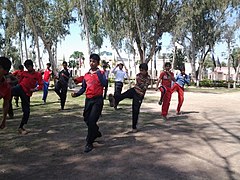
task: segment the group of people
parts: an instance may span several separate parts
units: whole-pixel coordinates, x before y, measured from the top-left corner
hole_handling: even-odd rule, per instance
[[[25,124],[27,124],[30,114],[30,99],[32,95],[35,91],[43,90],[43,95],[42,100],[45,105],[47,97],[49,84],[52,72],[50,63],[47,63],[47,67],[43,74],[39,71],[35,71],[33,67],[33,61],[29,59],[24,62],[26,70],[25,72],[23,65],[20,65],[18,70],[17,70],[12,73],[9,72],[11,68],[11,62],[8,58],[4,57],[0,57],[0,71],[1,69],[0,78],[0,98],[3,98],[4,102],[3,103],[3,116],[2,121],[0,125],[0,129],[4,129],[6,126],[6,118],[8,113],[9,118],[13,118],[12,98],[14,97],[16,101],[16,105],[18,106],[18,99],[21,98],[21,106],[23,114],[18,130],[19,133],[24,135],[28,133],[28,132],[24,127]],[[67,84],[70,74],[68,71],[66,62],[63,62],[63,70],[58,73],[60,74],[54,78],[58,79],[55,88],[55,92],[59,95],[61,102],[61,109],[64,109],[66,98],[67,88]]]
[[[24,65],[27,71],[22,71],[17,84],[11,87],[6,77],[11,67],[11,61],[5,57],[0,57],[0,98],[3,98],[3,119],[0,128],[4,128],[6,124],[6,118],[9,108],[9,102],[13,96],[20,97],[22,106],[23,116],[18,130],[20,134],[26,134],[29,132],[23,127],[28,121],[30,113],[30,98],[33,92],[43,89],[44,91],[42,100],[45,105],[47,96],[49,83],[52,72],[50,68],[52,64],[48,63],[42,79],[42,75],[40,72],[33,70],[33,62],[30,60],[25,60]],[[85,93],[86,97],[83,113],[84,120],[88,128],[86,139],[86,144],[84,150],[86,153],[92,150],[95,139],[102,136],[97,123],[102,112],[105,97],[106,100],[107,92],[108,78],[109,72],[103,64],[103,70],[99,70],[100,58],[98,54],[90,54],[90,69],[84,76],[74,79],[75,84],[81,82],[82,85],[79,91],[71,93],[71,97],[78,97]],[[110,105],[116,109],[118,105],[123,99],[128,98],[132,99],[132,132],[137,132],[138,117],[139,115],[141,105],[148,87],[151,83],[151,79],[148,73],[148,66],[145,62],[139,65],[139,72],[136,76],[136,82],[134,86],[123,93],[122,92],[124,78],[128,78],[127,69],[123,72],[123,64],[119,63],[112,71],[115,75],[115,89],[114,94],[109,94]],[[165,63],[165,70],[161,73],[156,87],[161,90],[162,94],[160,105],[162,103],[162,116],[166,117],[171,97],[171,93],[175,90],[179,92],[180,102],[177,112],[180,112],[181,105],[183,101],[183,92],[182,92],[184,84],[189,82],[187,76],[181,70],[181,74],[175,79],[172,73],[170,72],[171,64]],[[55,91],[60,98],[61,110],[64,110],[68,86],[68,82],[70,75],[66,62],[63,62],[63,68],[56,77],[58,80],[55,85]],[[171,86],[172,81],[176,82],[172,89]],[[161,83],[160,89],[158,86]]]
[[[190,76],[185,73],[185,67],[183,66],[179,68],[180,72],[175,78],[173,72],[170,71],[171,67],[171,63],[170,62],[166,62],[164,66],[165,68],[163,72],[161,72],[161,73],[156,84],[156,91],[160,90],[161,94],[159,102],[159,105],[162,105],[162,109],[161,114],[164,120],[166,120],[169,118],[167,117],[171,99],[172,95],[172,93],[176,91],[178,94],[178,104],[176,112],[177,116],[181,114],[181,109],[184,99],[184,85],[187,84],[189,85],[190,83]],[[161,84],[161,86],[158,85]]]

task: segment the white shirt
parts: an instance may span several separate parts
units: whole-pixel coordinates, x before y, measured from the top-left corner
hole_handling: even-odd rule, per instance
[[[122,70],[118,69],[113,69],[113,71],[112,71],[115,75],[115,81],[118,82],[123,82],[124,80],[124,78],[128,78],[128,76],[126,72]]]

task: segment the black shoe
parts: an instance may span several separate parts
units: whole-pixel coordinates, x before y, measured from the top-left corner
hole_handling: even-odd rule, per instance
[[[100,131],[98,131],[97,134],[97,138],[102,137],[102,135]]]
[[[9,114],[9,119],[13,119],[14,117],[14,115],[13,114]]]
[[[161,100],[157,103],[160,105],[162,105],[162,101]]]
[[[92,151],[93,147],[93,145],[91,144],[87,144],[85,147],[84,152],[87,153],[91,151]]]
[[[110,106],[110,107],[114,107],[115,105],[115,99],[113,95],[114,94],[109,94],[108,98]]]

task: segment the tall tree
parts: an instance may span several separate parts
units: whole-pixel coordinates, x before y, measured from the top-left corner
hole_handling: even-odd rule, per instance
[[[233,79],[234,81],[234,83],[233,87],[236,88],[236,84],[239,80],[240,66],[240,48],[238,47],[233,49],[231,57],[232,57],[232,64],[235,71],[234,79]]]
[[[24,8],[26,13],[27,19],[27,24],[31,29],[34,35],[36,41],[38,41],[39,36],[40,37],[47,51],[49,56],[49,60],[52,65],[52,67],[55,74],[57,65],[54,59],[54,55],[53,50],[56,43],[70,33],[69,30],[69,25],[71,22],[75,22],[75,18],[71,14],[72,10],[69,5],[69,0],[57,0],[49,2],[50,1],[27,0],[23,0],[24,4]]]
[[[175,18],[180,6],[180,2],[173,0],[170,1],[164,0],[159,1],[155,0],[148,1],[142,0],[133,1],[129,0],[112,0],[108,1],[102,1],[103,7],[103,16],[105,28],[107,34],[110,38],[112,44],[115,49],[122,48],[122,43],[125,38],[129,38],[129,33],[137,45],[138,51],[140,55],[140,61],[148,63],[152,58],[155,52],[155,48],[161,38],[163,33],[171,31],[171,30],[175,23]]]
[[[232,3],[238,1],[223,0],[219,0],[214,2],[210,1],[202,1],[194,0],[190,1],[186,0],[188,1],[183,1],[183,6],[178,16],[176,28],[174,30],[174,36],[176,41],[179,40],[181,41],[187,53],[187,55],[191,63],[193,79],[198,82],[201,78],[201,74],[203,66],[203,64],[208,53],[212,51],[214,47],[216,42],[220,40],[223,27],[224,23],[226,20],[227,16],[237,4]],[[196,66],[197,58],[199,65],[197,72],[196,70]]]

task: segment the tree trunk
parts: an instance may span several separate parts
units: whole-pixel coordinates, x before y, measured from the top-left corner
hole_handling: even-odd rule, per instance
[[[195,83],[196,82],[197,82],[196,72],[195,63],[196,59],[195,58],[195,44],[194,37],[191,43],[190,60],[189,58],[192,70],[192,77]]]
[[[26,29],[24,24],[24,41],[25,51],[26,59],[28,59],[28,53],[27,42]],[[24,60],[23,61],[24,63]]]
[[[235,90],[236,86],[237,81],[238,83],[239,75],[240,65],[239,63],[236,69],[235,77],[234,82],[234,87],[233,87]]]
[[[23,33],[19,32],[19,49],[21,60],[20,59],[20,64],[23,64],[23,50],[22,47],[23,49],[22,42],[22,34]]]
[[[86,5],[84,0],[79,1],[81,2],[81,8],[83,17],[84,27],[86,32],[87,44],[87,48],[88,52],[87,50],[88,53],[86,58],[88,59],[91,53],[90,41],[90,37],[89,28],[87,17],[85,11]],[[90,66],[89,63],[85,64],[85,67],[86,65],[88,70]]]
[[[52,66],[52,69],[55,76],[57,75],[57,69],[56,71],[57,65],[55,63],[53,54],[51,48],[51,46],[46,42],[47,41],[42,39],[44,43],[46,49],[47,49],[49,57],[49,60]]]
[[[37,33],[35,39],[37,50],[38,61],[39,69],[42,69],[41,63],[41,59],[40,55],[41,57],[40,52],[39,41]]]
[[[228,79],[227,77],[228,85],[228,90],[230,87],[230,68],[231,64],[230,59],[231,58],[230,51],[230,41],[227,42],[228,46]]]
[[[138,36],[137,37],[139,38],[138,47],[140,55],[140,60],[141,62],[139,63],[144,63],[145,61],[145,49],[143,39],[142,39],[140,27],[136,13],[136,10],[135,13],[135,20],[137,27]]]

